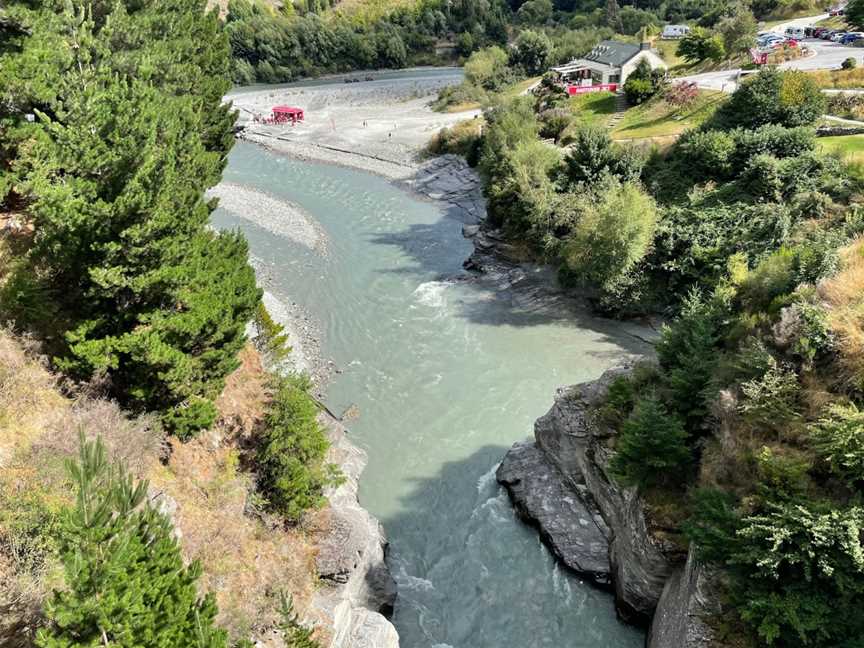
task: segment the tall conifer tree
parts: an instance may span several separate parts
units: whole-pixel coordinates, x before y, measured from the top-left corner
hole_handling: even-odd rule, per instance
[[[119,397],[134,408],[163,410],[166,422],[181,436],[211,424],[216,412],[213,403],[244,342],[244,329],[261,297],[247,261],[246,242],[237,234],[215,234],[205,229],[212,206],[203,199],[204,190],[219,180],[232,139],[233,112],[220,101],[228,86],[229,48],[214,13],[206,13],[203,0],[15,1],[10,4],[9,18],[21,29],[0,55],[0,121],[7,141],[0,155],[9,167],[0,171],[0,200],[20,206],[33,218],[37,233],[26,272],[38,277],[57,307],[51,326],[63,333],[56,360],[61,368],[83,379],[104,372]]]

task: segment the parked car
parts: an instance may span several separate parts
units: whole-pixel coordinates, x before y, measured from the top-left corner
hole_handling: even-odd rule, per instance
[[[846,32],[842,32],[838,31],[829,38],[833,42],[840,42],[846,34]]]
[[[818,27],[814,29],[813,33],[813,37],[821,39],[824,35],[826,33],[830,31],[830,29],[823,27]]]
[[[829,10],[829,16],[835,17],[836,16],[841,16],[845,15],[845,8],[836,7]]]
[[[864,39],[864,33],[860,32],[851,32],[844,35],[840,41],[841,44],[846,45],[850,45],[858,40]]]
[[[786,37],[791,39],[802,40],[806,37],[806,33],[804,28],[800,27],[787,27],[784,33]]]
[[[766,34],[757,38],[757,45],[767,45],[776,42],[780,41],[781,42],[785,40],[784,36],[774,33],[769,33],[771,34]]]

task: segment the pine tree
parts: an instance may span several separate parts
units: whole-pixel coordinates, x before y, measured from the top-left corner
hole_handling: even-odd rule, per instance
[[[222,388],[224,377],[236,367],[236,354],[245,342],[244,331],[260,299],[243,238],[235,234],[216,235],[205,228],[213,206],[203,199],[204,190],[219,180],[232,140],[231,125],[235,116],[220,101],[228,86],[228,45],[215,16],[198,0],[146,0],[128,4],[103,1],[89,4],[76,0],[60,10],[52,3],[13,2],[12,12],[33,34],[0,58],[0,88],[6,82],[20,94],[6,116],[0,100],[0,119],[10,125],[7,149],[15,193],[35,222],[37,237],[26,272],[41,279],[54,298],[58,316],[51,322],[26,323],[61,330],[63,343],[57,350],[57,366],[82,379],[104,372],[110,379],[117,396],[133,408],[161,410],[167,424],[182,437],[210,424],[216,415],[213,400]],[[33,124],[23,118],[26,111],[37,115]],[[26,79],[38,68],[37,84]]]
[[[145,503],[147,483],[134,481],[121,466],[109,465],[102,441],[87,442],[82,435],[78,462],[68,462],[68,469],[76,490],[76,504],[63,512],[61,524],[61,557],[65,571],[66,589],[56,591],[44,607],[48,625],[39,631],[36,643],[39,648],[94,648],[98,646],[113,646],[119,648],[165,648],[170,647],[223,648],[227,646],[226,634],[213,624],[217,610],[212,596],[199,597],[195,586],[201,572],[197,562],[185,567],[168,518]]]
[[[639,399],[632,414],[623,425],[616,443],[616,452],[610,464],[611,472],[625,484],[641,486],[672,482],[683,479],[682,470],[690,460],[690,452],[686,445],[687,435],[680,419],[674,414],[670,413],[656,396],[652,395]]]
[[[312,638],[313,630],[306,627],[301,623],[298,614],[294,611],[292,598],[281,591],[280,596],[280,615],[282,619],[278,626],[282,633],[284,639],[288,648],[321,648],[319,643]]]

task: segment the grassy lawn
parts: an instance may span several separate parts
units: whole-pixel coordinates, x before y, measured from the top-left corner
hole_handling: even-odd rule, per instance
[[[690,65],[682,58],[677,55],[677,50],[679,41],[675,40],[658,40],[654,42],[657,51],[669,67],[670,71],[679,68],[685,68]]]
[[[856,164],[860,164],[864,163],[864,135],[849,135],[842,136],[818,138],[817,142],[819,146],[823,151],[831,153],[837,153],[846,161]]]
[[[616,99],[615,95],[609,92],[596,92],[575,96],[570,99],[570,108],[575,118],[574,122],[578,125],[592,125],[605,126],[615,111]]]
[[[668,103],[660,97],[655,97],[644,104],[628,109],[621,121],[611,134],[614,139],[646,139],[676,136],[688,129],[699,125],[709,117],[725,98],[725,94],[718,91],[702,91],[694,102],[690,106],[679,108]]]

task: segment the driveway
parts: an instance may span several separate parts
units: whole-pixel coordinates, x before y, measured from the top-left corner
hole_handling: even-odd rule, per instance
[[[842,62],[848,58],[855,58],[860,64],[864,63],[864,48],[850,47],[819,39],[805,39],[804,44],[814,53],[807,57],[786,62],[779,65],[781,69],[816,70],[840,68]],[[719,90],[730,92],[734,91],[737,86],[736,82],[740,69],[734,69],[680,77],[684,80],[694,82],[701,88]],[[828,13],[819,15],[798,19],[774,26],[770,31],[782,33],[789,27],[802,27],[814,24],[828,17]]]

